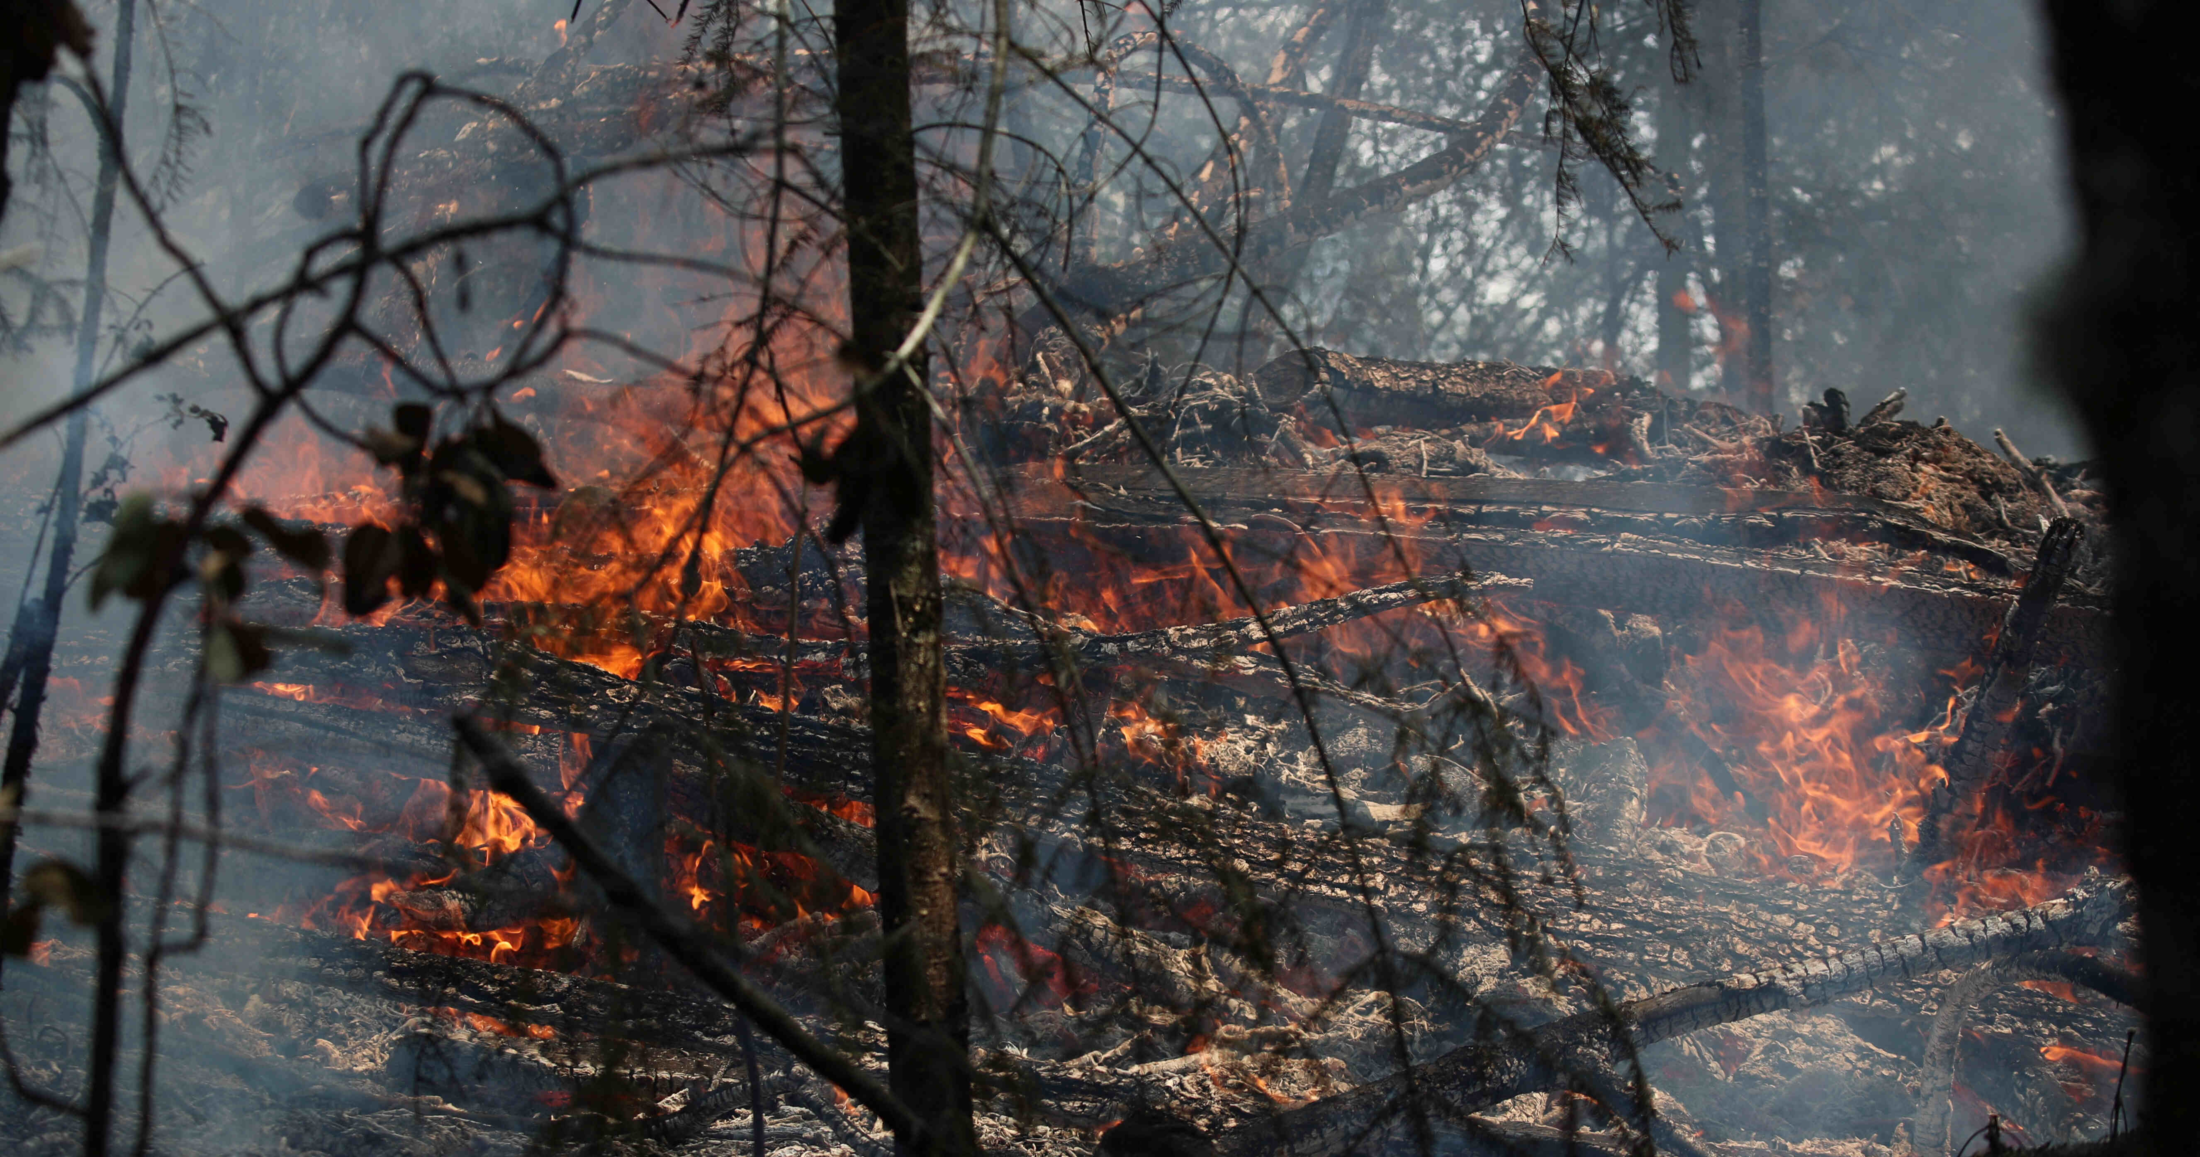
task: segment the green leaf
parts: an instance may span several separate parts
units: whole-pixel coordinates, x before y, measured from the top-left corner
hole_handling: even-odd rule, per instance
[[[205,531],[204,538],[211,548],[239,559],[247,557],[252,553],[253,547],[249,538],[232,526],[216,525]]]
[[[209,630],[206,648],[206,664],[209,675],[221,682],[238,682],[267,669],[272,664],[272,655],[265,642],[262,628],[232,620],[215,622]]]
[[[284,558],[317,575],[327,569],[330,559],[330,548],[324,532],[308,525],[302,530],[290,529],[262,507],[255,505],[246,508],[242,513],[243,522],[264,539],[273,550]]]

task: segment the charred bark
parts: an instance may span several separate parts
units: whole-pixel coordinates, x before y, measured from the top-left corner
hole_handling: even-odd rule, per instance
[[[1976,967],[1946,989],[1929,1033],[1920,1076],[1922,1102],[1913,1136],[1929,1156],[1954,1157],[1957,1139],[1951,1135],[1953,1094],[1960,1037],[1975,1004],[1997,989],[2028,980],[2053,980],[2079,985],[2126,1005],[2137,1004],[2139,985],[2135,976],[2093,957],[2070,952],[2031,953]]]
[[[842,539],[859,522],[864,541],[870,651],[873,801],[878,842],[879,910],[884,929],[890,1085],[925,1128],[926,1142],[896,1130],[903,1153],[976,1153],[968,1064],[968,1003],[958,901],[960,868],[944,728],[942,614],[934,491],[933,431],[923,349],[899,350],[923,307],[923,261],[911,102],[908,8],[905,0],[839,0],[832,24],[839,70],[835,112],[841,129],[849,277],[850,359],[859,370],[855,401],[856,429],[837,454],[841,507],[833,527]]]
[[[2082,536],[2078,523],[2065,517],[2052,525],[2041,545],[2030,578],[2004,618],[1958,740],[1942,762],[1948,779],[1935,787],[1919,824],[1918,840],[1909,857],[1909,871],[1916,875],[1948,858],[1949,823],[1958,807],[1973,806],[1997,769],[2022,706],[2021,697],[2050,614],[2076,562]]]
[[[1775,1011],[1825,1003],[1886,982],[2025,953],[2095,942],[2124,915],[2129,898],[2121,885],[2086,889],[2035,907],[1900,938],[1800,967],[1739,975],[1625,1003],[1614,1014],[1594,1009],[1527,1032],[1473,1044],[1384,1080],[1290,1111],[1223,1139],[1217,1150],[1229,1157],[1259,1153],[1319,1157],[1346,1152],[1403,1126],[1406,1117],[1437,1103],[1445,1116],[1472,1113],[1525,1093],[1551,1088],[1572,1077],[1606,1075],[1641,1048],[1678,1035]]]

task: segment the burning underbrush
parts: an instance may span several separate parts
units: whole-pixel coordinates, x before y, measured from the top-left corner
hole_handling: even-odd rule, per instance
[[[1423,366],[1314,351],[1249,376],[1153,370],[1133,409],[1165,427],[1172,482],[1132,456],[1070,374],[979,392],[991,461],[950,454],[946,729],[960,764],[974,900],[966,919],[993,1141],[1079,1153],[1134,1110],[1251,1130],[1280,1110],[1319,1115],[1413,1062],[1444,1065],[1498,1019],[1553,1033],[1596,1008],[1727,975],[1747,978],[1889,937],[2016,912],[2084,948],[2066,968],[2114,967],[2118,945],[2091,898],[2086,934],[2066,933],[2061,896],[2102,896],[2110,808],[2098,786],[2098,558],[2047,574],[2045,512],[2089,518],[2082,468],[2006,464],[1942,428],[1896,422],[1898,403],[1798,430],[1605,375],[1498,366]],[[523,810],[450,752],[447,714],[472,711],[657,903],[708,930],[805,1015],[871,1040],[879,948],[861,556],[815,535],[832,502],[781,459],[716,455],[827,394],[547,380],[510,399],[513,419],[548,440],[561,485],[515,507],[513,548],[470,625],[424,596],[351,620],[311,573],[257,586],[258,615],[340,637],[349,654],[299,650],[222,699],[220,815],[230,831],[346,856],[345,866],[224,877],[224,934],[296,966],[288,997],[230,1005],[238,981],[216,954],[168,983],[208,1026],[189,1037],[243,1069],[341,1084],[352,1099],[401,1085],[415,1110],[491,1139],[618,1133],[642,1145],[765,1132],[805,1151],[877,1144],[873,1120],[769,1047],[751,1084],[742,1042]],[[1950,1015],[1940,984],[1903,973],[1842,1004],[1720,1024],[1645,1053],[1661,1111],[1704,1151],[1743,1152],[1772,1139],[1833,1154],[1934,1148],[1918,1129],[1974,1127],[1992,1113],[2038,1139],[2098,1133],[2122,1068],[2120,1007],[2035,961],[2027,981]],[[239,491],[295,525],[396,524],[403,506],[386,479],[298,430]],[[1541,1087],[1478,1104],[1474,1127],[1522,1142],[1576,1129],[1595,1146],[1621,1137],[1590,1103]],[[57,976],[82,954],[64,938],[32,975]]]

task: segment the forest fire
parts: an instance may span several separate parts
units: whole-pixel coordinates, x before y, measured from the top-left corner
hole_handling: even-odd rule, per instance
[[[2112,550],[2103,472],[1901,416],[1965,356],[1866,363],[1852,351],[1887,344],[1824,261],[1776,253],[1760,226],[1834,228],[1824,195],[1766,179],[1761,109],[1675,99],[1667,74],[1741,75],[1725,17],[1699,62],[1680,8],[1653,21],[1528,2],[1446,33],[1466,54],[1433,71],[1380,7],[1097,14],[1107,35],[1057,36],[1051,8],[876,13],[806,11],[667,5],[688,46],[651,57],[615,2],[558,21],[531,46],[405,72],[366,127],[270,204],[220,204],[220,228],[291,279],[232,305],[227,265],[181,261],[201,322],[91,296],[189,250],[185,124],[151,174],[96,141],[82,160],[161,243],[108,270],[109,205],[81,277],[0,249],[0,323],[21,347],[83,329],[75,388],[25,402],[5,446],[61,432],[60,482],[10,475],[29,559],[0,702],[17,720],[0,807],[7,856],[0,1098],[51,1087],[99,1155],[136,1119],[141,1149],[190,1155],[168,1097],[214,1142],[257,1152],[884,1152],[1337,1157],[1416,1150],[1916,1157],[2118,1131],[2150,1054],[2132,1033],[2140,949],[2109,730]],[[1555,164],[1554,254],[1593,239],[1596,263],[1534,262],[1487,194]],[[1390,74],[1412,67],[1457,109],[1422,111]],[[15,335],[65,298],[90,286],[67,325]],[[1891,377],[1905,387],[1853,408],[1846,390]],[[1521,150],[1542,100],[1547,149]]]

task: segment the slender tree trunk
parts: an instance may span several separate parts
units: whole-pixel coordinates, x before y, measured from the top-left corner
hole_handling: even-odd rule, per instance
[[[123,930],[127,907],[125,885],[131,838],[118,827],[102,827],[96,840],[96,878],[103,894],[111,899],[98,925],[91,1050],[85,1106],[85,1157],[104,1157],[108,1151],[119,1067],[121,1004],[126,949]],[[88,386],[97,362],[99,300],[105,293],[106,262],[115,200],[126,155],[120,133],[125,120],[134,33],[135,0],[121,0],[114,36],[114,60],[109,95],[112,131],[107,137],[95,200],[87,280],[87,300],[78,342],[77,387]],[[118,761],[102,759],[95,789],[95,804],[101,815],[120,815],[126,805],[129,786]],[[77,483],[65,462],[62,508],[57,513],[55,567],[63,567],[63,542],[73,545]],[[48,610],[56,623],[66,584],[66,574],[49,578]],[[71,442],[81,469],[84,413],[81,409],[70,416]]]
[[[891,1089],[931,1128],[933,1154],[976,1153],[968,1067],[968,1008],[959,914],[957,846],[944,731],[941,592],[938,569],[932,429],[921,347],[903,371],[888,372],[891,357],[922,308],[922,271],[911,106],[906,0],[838,0],[835,17],[850,292],[850,354],[858,372],[857,429],[842,453],[842,502],[859,504],[867,579],[874,786]]]
[[[1692,339],[1690,310],[1681,305],[1688,292],[1687,278],[1693,254],[1685,250],[1665,253],[1658,267],[1656,292],[1658,331],[1657,370],[1660,386],[1669,390],[1688,390],[1692,375]],[[1691,137],[1687,106],[1676,86],[1665,91],[1659,106],[1657,126],[1657,153],[1661,166],[1685,187],[1688,178]]]
[[[2200,707],[2188,690],[2191,663],[2200,650],[2200,520],[2200,347],[2194,343],[2193,318],[2200,313],[2200,156],[2166,118],[2200,105],[2200,49],[2182,23],[2188,6],[2152,0],[2112,5],[2050,0],[2046,4],[2080,221],[2080,251],[2042,332],[2050,365],[2086,424],[2108,479],[2112,505],[2119,685],[2111,734],[2119,743],[2128,861],[2138,886],[2148,1039],[2143,1125],[2156,1153],[2186,1152],[2200,1130],[2200,962],[2200,844],[2190,833],[2200,800]]]
[[[12,628],[10,649],[21,665],[9,673],[9,682],[21,689],[0,775],[0,793],[24,807],[50,673],[53,648],[72,569],[81,518],[81,482],[89,415],[80,408],[69,415],[65,427],[62,461],[54,493],[52,552],[40,596],[25,603]],[[120,141],[108,139],[102,149],[88,240],[84,304],[80,311],[73,389],[81,393],[95,374],[115,202],[119,185]],[[118,10],[111,96],[114,121],[119,127],[126,107],[136,0],[123,0]],[[6,914],[11,896],[17,828],[10,826],[0,840],[0,918]]]
[[[1346,99],[1360,99],[1371,71],[1374,46],[1387,15],[1387,0],[1357,0],[1350,9],[1336,71],[1329,94]],[[1293,193],[1294,204],[1315,204],[1329,197],[1335,190],[1337,177],[1348,145],[1353,117],[1333,108],[1326,111],[1318,121],[1303,178]],[[1300,278],[1312,254],[1310,245],[1286,252],[1277,268],[1256,273],[1280,292],[1288,291]],[[1251,326],[1260,337],[1254,345],[1265,345],[1270,319],[1261,314]]]
[[[1717,354],[1720,387],[1731,401],[1739,402],[1746,396],[1746,311],[1741,288],[1746,247],[1742,208],[1746,198],[1740,137],[1739,18],[1737,0],[1701,0],[1698,22],[1702,35],[1703,70],[1690,89],[1709,141],[1704,156],[1707,198],[1711,219],[1709,251],[1703,265],[1708,301],[1719,330]]]
[[[1740,50],[1741,116],[1745,243],[1743,278],[1746,326],[1745,370],[1747,409],[1770,414],[1776,407],[1772,355],[1772,242],[1770,230],[1762,32],[1762,0],[1741,0]]]
[[[1360,0],[1351,11],[1331,95],[1346,99],[1360,99],[1371,71],[1374,46],[1387,17],[1387,0]],[[1333,107],[1322,114],[1309,155],[1309,162],[1296,196],[1312,204],[1326,198],[1335,190],[1336,179],[1349,138],[1353,118]]]

